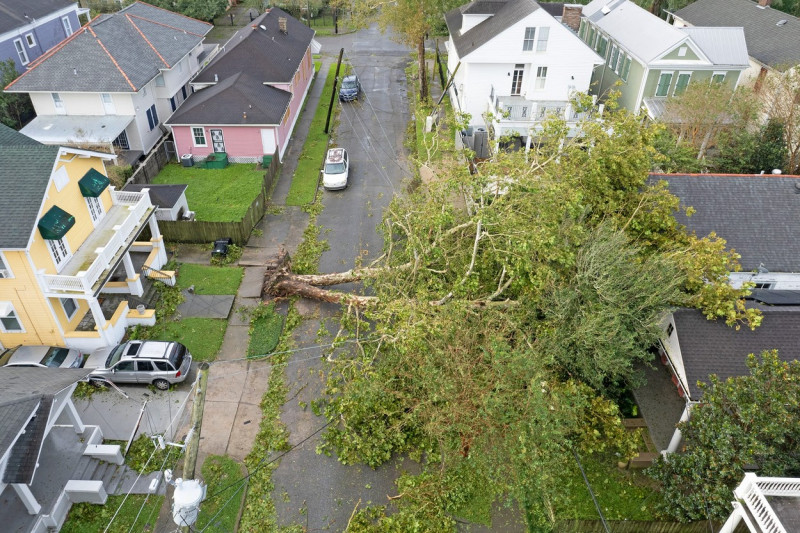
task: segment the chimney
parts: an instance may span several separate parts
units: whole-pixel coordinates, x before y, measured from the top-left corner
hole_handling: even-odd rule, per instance
[[[279,17],[278,19],[279,29],[282,33],[286,34],[288,33],[287,26],[287,18],[285,17]]]
[[[573,31],[577,33],[579,29],[582,12],[582,5],[576,4],[564,4],[562,18],[561,22]]]
[[[763,8],[772,6],[771,5],[771,0],[759,0],[758,5]]]

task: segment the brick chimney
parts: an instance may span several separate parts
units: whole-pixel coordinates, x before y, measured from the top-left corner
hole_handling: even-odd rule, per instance
[[[282,33],[286,34],[288,33],[287,26],[287,18],[283,17],[279,17],[278,19],[279,29]]]
[[[771,5],[771,1],[773,0],[759,0],[758,5],[761,7],[770,7]]]
[[[578,4],[564,4],[562,18],[561,22],[575,32],[578,32],[580,25],[580,21],[582,13],[582,5]],[[771,1],[769,0],[759,0],[762,1]]]

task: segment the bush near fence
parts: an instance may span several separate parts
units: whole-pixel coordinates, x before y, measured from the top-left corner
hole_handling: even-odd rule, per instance
[[[270,166],[265,173],[261,191],[251,204],[242,219],[236,222],[180,221],[158,221],[159,228],[165,240],[173,242],[196,243],[210,243],[216,240],[230,237],[238,245],[244,245],[249,237],[255,225],[259,222],[266,212],[266,207],[273,184],[279,172],[281,166],[277,150],[272,159]]]
[[[649,521],[618,521],[606,520],[609,530],[615,533],[709,533],[709,523],[705,521],[688,523]],[[606,533],[602,521],[582,520],[565,520],[556,522],[553,527],[553,533]],[[718,531],[722,525],[714,523],[713,530]],[[741,530],[737,528],[735,533],[746,533],[748,529]]]

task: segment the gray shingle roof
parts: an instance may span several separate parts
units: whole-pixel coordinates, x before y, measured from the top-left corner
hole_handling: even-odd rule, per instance
[[[42,395],[32,418],[25,424],[23,432],[14,444],[9,455],[5,470],[2,476],[3,483],[11,483],[28,484],[32,483],[37,464],[40,449],[43,442],[50,412],[53,402],[53,395]]]
[[[37,222],[37,217],[60,147],[42,145],[0,124],[0,188],[3,192],[0,196],[0,248],[13,249],[23,249],[27,246],[31,233]]]
[[[8,86],[8,90],[14,92],[55,91],[88,92],[137,92],[158,74],[160,69],[171,68],[203,40],[203,36],[213,27],[209,24],[141,2],[137,2],[115,13],[99,16],[88,25],[83,27],[61,44],[31,64],[28,70]]]
[[[503,31],[540,8],[539,4],[533,0],[499,0],[495,1],[477,0],[445,13],[445,20],[459,58],[463,58],[473,51],[477,49]],[[463,13],[472,14],[494,14],[492,16],[478,24],[463,34],[460,32],[462,25],[462,17]]]
[[[786,13],[770,8],[760,8],[757,3],[750,0],[699,0],[674,13],[694,26],[737,26],[743,28],[749,54],[758,61],[771,67],[782,70],[800,63],[800,19]],[[777,23],[785,19],[785,24],[778,27]]]
[[[744,271],[756,270],[762,263],[769,270],[775,272],[800,272],[800,243],[794,223],[800,220],[800,190],[795,186],[800,180],[797,176],[758,175],[754,176],[728,175],[665,175],[655,174],[650,177],[651,181],[665,180],[668,184],[670,192],[680,198],[682,207],[691,206],[697,210],[689,219],[683,213],[676,216],[677,220],[699,235],[704,236],[713,231],[726,240],[729,247],[741,255],[740,263]]]
[[[238,73],[212,86],[193,93],[166,123],[172,125],[279,125],[292,97],[291,93],[266,85],[248,73]]]
[[[765,350],[777,349],[781,360],[790,361],[800,359],[800,336],[796,335],[800,327],[800,313],[798,308],[780,308],[761,307],[764,314],[762,324],[753,331],[745,327],[738,330],[728,326],[722,321],[709,321],[697,310],[680,309],[674,313],[675,326],[692,400],[698,400],[702,394],[696,382],[702,381],[707,383],[710,375],[715,374],[722,379],[749,374],[746,364],[747,356],[752,353],[758,355]]]
[[[37,19],[64,8],[77,3],[75,0],[0,0],[0,34],[12,30],[31,23],[31,19]],[[26,15],[31,18],[25,18]]]
[[[216,75],[220,81],[245,71],[254,78],[266,83],[290,83],[316,33],[279,8],[273,8],[254,20],[252,24],[240,30],[224,45],[224,49],[213,59],[193,81],[197,83],[213,83]],[[279,29],[279,17],[287,18],[287,33],[282,33]]]
[[[151,202],[161,208],[168,209],[173,208],[189,186],[184,184],[139,184],[129,183],[122,189],[125,191],[139,192],[145,188],[149,188],[148,192]]]

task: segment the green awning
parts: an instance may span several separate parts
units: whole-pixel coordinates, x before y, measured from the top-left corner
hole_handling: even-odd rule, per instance
[[[39,221],[37,225],[43,238],[49,240],[60,240],[70,230],[75,223],[75,217],[57,206],[52,206]]]
[[[102,192],[107,188],[110,182],[108,178],[96,170],[95,169],[91,169],[78,181],[81,193],[85,197],[99,197]]]

